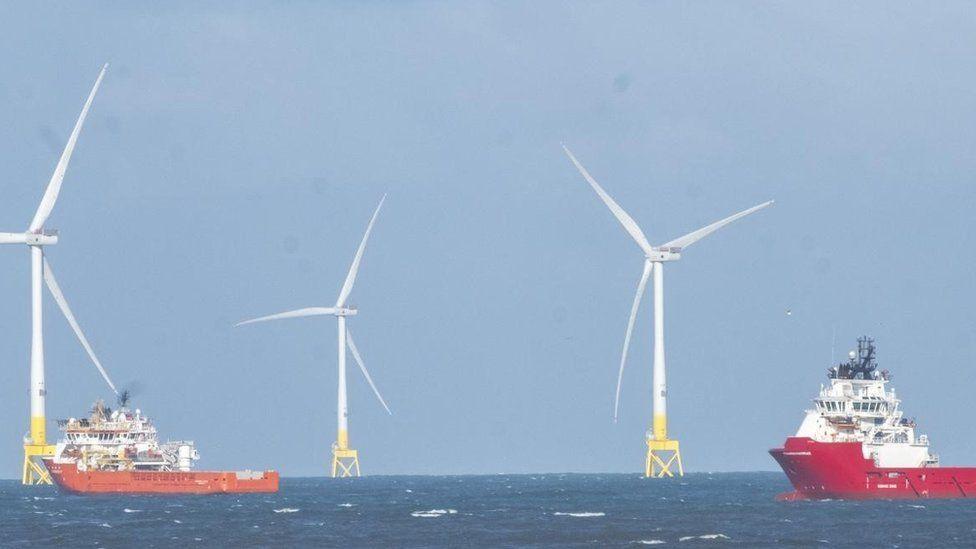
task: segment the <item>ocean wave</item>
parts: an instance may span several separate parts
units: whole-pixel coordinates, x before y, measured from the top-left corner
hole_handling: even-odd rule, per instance
[[[723,539],[726,540],[730,539],[729,537],[723,534],[719,533],[720,534],[708,534],[696,536],[685,536],[679,538],[679,542],[689,541],[694,539],[711,540]]]
[[[602,517],[605,516],[605,512],[554,512],[553,515],[558,516],[568,516],[582,518]]]
[[[434,509],[427,511],[415,511],[411,512],[411,516],[418,518],[437,518],[446,515],[451,514],[449,515],[457,514],[457,511],[453,509]]]
[[[355,506],[355,504],[349,503],[341,503],[336,506],[342,507],[346,507],[347,508]]]
[[[665,544],[666,542],[662,540],[654,539],[650,539],[652,540],[637,540],[632,543],[646,545],[654,545]]]
[[[294,513],[300,511],[300,509],[298,508],[289,508],[285,507],[287,508],[275,509],[272,511],[275,513]]]
[[[138,513],[143,511],[140,509],[133,509],[125,508],[124,507],[123,512],[128,513]]]

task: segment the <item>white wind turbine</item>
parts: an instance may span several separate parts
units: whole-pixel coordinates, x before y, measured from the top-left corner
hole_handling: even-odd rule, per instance
[[[31,412],[30,433],[23,443],[25,453],[22,482],[26,484],[50,483],[50,478],[40,461],[41,457],[53,455],[54,446],[47,443],[45,405],[46,396],[43,339],[42,304],[42,280],[46,283],[51,293],[82,345],[109,386],[115,391],[115,387],[95,355],[70,309],[59,287],[43,251],[43,247],[56,244],[59,240],[57,231],[44,230],[44,226],[57,200],[68,165],[89,110],[101,83],[108,65],[102,67],[58,162],[37,210],[27,230],[19,233],[0,233],[0,244],[23,244],[29,247],[31,255],[31,289],[32,323],[30,388],[30,408]]]
[[[626,213],[586,170],[564,144],[563,149],[582,175],[645,254],[644,266],[631,309],[620,362],[614,405],[614,421],[616,421],[623,373],[636,316],[649,276],[653,273],[654,320],[653,401],[653,434],[647,438],[648,450],[645,471],[646,476],[673,476],[670,467],[676,461],[679,475],[683,474],[678,440],[667,438],[665,353],[664,342],[663,267],[665,262],[678,260],[683,249],[730,223],[773,204],[771,200],[742,211],[659,246],[652,246],[637,223]]]
[[[346,345],[348,347],[368,383],[381,404],[388,413],[392,413],[373,381],[346,325],[346,317],[358,314],[358,309],[346,306],[346,302],[353,288],[366,245],[378,214],[386,198],[385,194],[374,211],[335,304],[331,307],[313,307],[284,312],[240,322],[236,326],[265,321],[301,317],[330,315],[336,317],[338,329],[338,362],[337,441],[333,444],[332,477],[356,476],[360,474],[357,450],[349,448],[346,376]]]

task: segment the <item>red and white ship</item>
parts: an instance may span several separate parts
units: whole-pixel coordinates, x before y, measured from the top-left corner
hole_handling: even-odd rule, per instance
[[[783,447],[769,451],[784,470],[796,491],[779,495],[779,500],[825,499],[954,498],[976,497],[976,467],[940,467],[938,455],[931,454],[927,435],[917,435],[915,421],[904,418],[894,390],[887,388],[890,378],[887,370],[877,372],[873,340],[865,337],[858,339],[858,350],[850,352],[849,361],[828,370],[829,386],[823,386],[795,435],[787,439]]]
[[[276,471],[192,471],[193,461],[200,459],[192,441],[182,441],[159,443],[156,430],[151,420],[138,409],[131,411],[126,407],[127,396],[124,392],[120,400],[120,409],[113,411],[97,401],[88,418],[60,420],[58,425],[65,435],[57,445],[54,457],[43,460],[54,481],[61,489],[74,493],[120,493],[143,494],[156,493],[189,494],[277,492],[280,477]]]

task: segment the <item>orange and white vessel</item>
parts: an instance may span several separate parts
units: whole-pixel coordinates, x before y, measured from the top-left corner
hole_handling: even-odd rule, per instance
[[[276,471],[192,471],[193,463],[200,458],[192,441],[178,441],[159,443],[155,426],[139,409],[131,410],[127,407],[127,396],[124,392],[120,399],[120,409],[112,411],[101,401],[96,402],[87,418],[58,420],[63,437],[56,446],[55,456],[43,459],[52,479],[61,489],[73,493],[149,494],[154,493],[191,494],[277,492],[280,477]]]

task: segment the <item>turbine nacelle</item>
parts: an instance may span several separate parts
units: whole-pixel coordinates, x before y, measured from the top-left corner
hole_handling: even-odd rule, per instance
[[[58,243],[59,235],[57,230],[44,230],[36,233],[25,233],[25,243],[32,246],[38,246],[53,245]]]
[[[354,316],[358,314],[358,309],[355,307],[339,307],[335,309],[333,314],[338,317],[340,316],[344,317],[345,316]]]
[[[680,259],[681,248],[675,247],[654,247],[650,253],[646,255],[646,260],[653,262],[660,262],[675,261]]]

